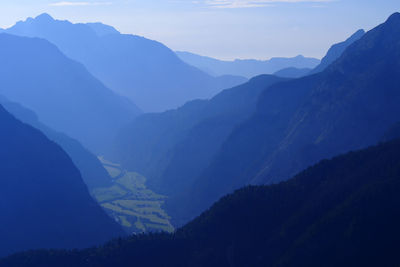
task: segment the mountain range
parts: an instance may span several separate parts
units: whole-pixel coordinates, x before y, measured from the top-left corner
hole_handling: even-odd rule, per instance
[[[80,24],[74,24],[68,21],[55,20],[49,14],[42,14],[35,18],[24,20],[3,31],[11,34],[28,37],[37,37],[45,39],[57,46],[66,56],[81,63],[97,78],[104,84],[120,95],[126,96],[142,110],[146,112],[166,110],[179,107],[187,101],[199,98],[207,98],[211,97],[223,89],[245,82],[246,78],[229,75],[218,77],[213,77],[181,61],[169,48],[158,42],[134,35],[122,34],[110,26],[99,23]]]
[[[264,74],[272,74],[280,70],[287,68],[307,68],[311,69],[317,66],[320,62],[320,60],[315,58],[308,58],[301,55],[291,58],[272,58],[268,60],[241,59],[237,59],[233,61],[224,61],[191,53],[189,52],[177,51],[176,54],[185,62],[215,76],[224,75],[234,75],[243,76],[249,79],[256,76]]]
[[[2,216],[0,223],[0,256],[5,256],[18,251],[47,248],[60,249],[84,248],[100,244],[112,238],[125,235],[123,231],[118,224],[108,217],[96,202],[91,198],[78,170],[69,157],[60,147],[46,137],[38,130],[17,120],[0,105],[0,123],[2,127],[0,134],[0,170],[1,174],[0,185],[0,212]]]
[[[177,218],[191,214],[183,222],[198,214],[220,197],[244,185],[251,184],[266,184],[277,183],[290,177],[318,161],[349,151],[367,147],[378,142],[387,130],[400,121],[400,75],[399,71],[400,53],[400,13],[395,13],[384,23],[373,29],[347,48],[340,57],[321,73],[272,85],[261,93],[255,114],[235,129],[225,141],[209,166],[200,173],[191,189],[184,192],[184,196],[170,201],[171,215]]]
[[[0,267],[131,266],[398,266],[400,207],[400,14],[395,12],[387,21],[367,32],[359,30],[344,42],[333,45],[319,64],[309,68],[288,66],[271,74],[262,74],[249,79],[233,76],[215,77],[185,63],[163,44],[137,36],[120,34],[115,28],[99,23],[77,24],[55,20],[46,14],[20,22],[0,34],[0,147]],[[101,204],[126,227],[144,228],[141,221],[145,217],[151,222],[172,221],[177,230],[172,233],[144,233],[126,236],[120,225],[106,214],[90,195],[90,189],[102,187],[105,198],[113,202]],[[151,110],[170,110],[144,114],[129,98]],[[108,173],[94,153],[105,156]],[[274,62],[286,62],[294,59],[280,59]],[[127,221],[127,215],[138,219]]]
[[[207,108],[200,102],[188,103],[186,107],[173,112],[140,116],[128,127],[123,129],[118,137],[114,157],[124,164],[126,168],[143,172],[149,179],[149,184],[157,190],[161,190],[170,195],[166,203],[167,210],[177,225],[182,225],[208,207],[220,197],[244,185],[275,183],[287,179],[303,169],[323,159],[355,149],[359,149],[376,143],[387,129],[400,120],[398,80],[398,61],[397,28],[400,24],[400,15],[394,14],[383,24],[365,34],[360,30],[343,45],[337,45],[330,49],[323,62],[333,61],[324,71],[301,78],[284,81],[265,76],[238,87],[243,89],[230,90],[243,92],[237,96],[237,101],[249,109],[243,113],[231,99],[226,102],[231,104],[231,110],[223,110],[220,115],[213,114],[206,118],[207,123],[198,120],[198,114],[207,113]],[[347,46],[341,55],[331,52]],[[247,98],[242,94],[252,94],[248,92],[255,92],[251,97]],[[223,98],[221,94],[209,101]],[[243,117],[234,113],[236,109]]]
[[[201,170],[208,166],[213,157],[218,151],[225,140],[236,126],[247,119],[255,111],[256,103],[260,93],[268,86],[286,79],[268,75],[262,75],[252,79],[246,83],[230,89],[226,89],[210,100],[199,100],[190,102],[178,109],[162,113],[144,114],[138,117],[120,132],[113,147],[113,154],[109,156],[115,161],[121,163],[125,168],[142,173],[148,178],[148,184],[157,191],[169,195],[175,192],[181,192],[189,185]]]
[[[325,57],[320,61],[314,58],[306,58],[302,55],[292,58],[273,58],[264,61],[258,60],[245,60],[223,61],[208,57],[202,56],[188,52],[177,51],[176,54],[184,61],[212,75],[224,75],[231,74],[243,76],[249,78],[263,74],[273,74],[280,77],[291,78],[297,78],[321,72],[332,63],[339,58],[346,48],[354,42],[360,39],[365,34],[365,30],[359,30],[343,42],[338,43],[332,46],[328,51]]]

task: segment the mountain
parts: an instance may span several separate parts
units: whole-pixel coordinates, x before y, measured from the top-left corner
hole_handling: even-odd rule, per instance
[[[400,121],[400,52],[400,13],[395,13],[386,22],[365,34],[362,38],[348,47],[340,58],[333,63],[323,72],[302,78],[276,84],[268,88],[261,93],[256,111],[253,116],[236,128],[224,142],[207,168],[200,172],[189,190],[185,190],[180,197],[168,199],[167,206],[168,213],[177,220],[178,225],[188,221],[205,209],[220,197],[240,187],[250,184],[265,184],[276,183],[289,178],[300,171],[324,158],[329,158],[338,154],[366,147],[378,142],[388,129]]]
[[[310,68],[304,68],[298,69],[300,68],[288,67],[290,68],[285,68],[278,71],[274,73],[275,76],[289,78],[299,78],[305,76],[309,74],[311,70]]]
[[[272,58],[269,60],[254,60],[250,59],[246,60],[223,61],[208,57],[202,56],[187,52],[176,51],[176,53],[180,59],[187,63],[215,76],[228,74],[242,76],[249,78],[263,74],[272,74],[282,69],[291,67],[300,68],[315,68],[320,62],[320,60],[313,58],[307,58],[301,55],[291,58]]]
[[[62,132],[80,141],[84,146],[97,153],[103,153],[110,141],[121,127],[133,119],[140,111],[128,100],[112,92],[88,72],[83,65],[69,59],[60,52],[56,47],[44,39],[20,37],[7,34],[0,34],[0,55],[2,59],[0,63],[0,93],[12,102],[16,102],[34,111],[39,117],[40,121],[57,131]]]
[[[324,160],[302,172],[289,181],[269,186],[253,186],[244,188],[222,198],[203,214],[173,234],[155,234],[134,236],[124,240],[117,240],[99,248],[80,251],[33,251],[14,255],[0,261],[0,266],[21,267],[74,266],[78,267],[127,266],[134,262],[137,266],[326,266],[394,266],[398,264],[400,209],[400,139],[360,151],[350,152],[330,160]]]
[[[17,120],[0,105],[0,123],[1,127],[0,138],[0,174],[0,211],[2,218],[0,222],[0,255],[3,256],[23,250],[46,248],[83,248],[99,244],[114,237],[120,236],[124,234],[118,225],[110,218],[103,211],[90,196],[78,170],[64,151],[57,145],[48,139],[39,131]]]
[[[355,42],[361,38],[362,38],[365,33],[365,31],[361,29],[360,29],[351,36],[346,40],[343,42],[333,45],[328,51],[325,57],[322,59],[320,64],[312,70],[309,74],[314,74],[320,72],[324,70],[331,64],[341,56],[346,49],[348,47]]]
[[[90,190],[94,188],[111,186],[111,178],[96,156],[86,149],[77,141],[69,137],[62,133],[57,132],[51,129],[40,122],[36,114],[32,111],[23,107],[16,103],[8,101],[5,97],[0,96],[0,104],[10,113],[19,120],[39,130],[47,136],[51,140],[60,145],[65,152],[69,155],[73,162],[80,172],[83,180]]]
[[[148,179],[148,185],[157,191],[169,195],[183,191],[193,180],[201,170],[207,167],[223,142],[237,125],[249,118],[255,110],[258,97],[262,90],[272,84],[288,80],[270,75],[262,75],[252,79],[246,83],[230,89],[225,90],[210,100],[199,100],[190,102],[178,109],[169,111],[163,113],[145,114],[137,118],[127,127],[121,131],[114,146],[114,152],[111,157],[114,161],[122,163],[125,168],[144,174]]]
[[[145,112],[166,110],[179,107],[189,100],[212,97],[223,89],[237,85],[246,81],[246,78],[227,76],[215,78],[181,61],[169,48],[158,42],[134,35],[120,34],[113,28],[102,24],[73,24],[67,21],[55,20],[47,14],[43,14],[35,18],[29,18],[25,21],[21,21],[5,31],[9,33],[22,36],[44,38],[57,46],[67,56],[85,65],[92,74],[117,93],[127,97]]]

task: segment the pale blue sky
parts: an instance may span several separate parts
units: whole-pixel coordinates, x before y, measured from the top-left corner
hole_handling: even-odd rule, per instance
[[[275,56],[293,56],[300,54],[307,56],[322,57],[331,44],[344,39],[359,28],[369,29],[382,22],[392,13],[400,10],[400,0],[189,0],[185,1],[181,0],[68,0],[64,1],[52,0],[13,0],[0,2],[0,27],[9,26],[20,20],[46,12],[58,19],[67,19],[74,22],[89,22],[100,21],[114,26],[124,33],[138,34],[164,43],[172,49],[189,51],[222,59],[245,58],[266,59]]]

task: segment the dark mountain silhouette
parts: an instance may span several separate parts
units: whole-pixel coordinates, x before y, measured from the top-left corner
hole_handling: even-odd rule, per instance
[[[14,26],[6,30],[6,32],[18,35],[43,38],[53,43],[67,56],[84,64],[90,72],[103,82],[107,86],[120,94],[128,97],[144,111],[162,111],[183,105],[186,101],[199,98],[209,98],[224,89],[243,83],[246,79],[239,77],[225,76],[217,79],[183,62],[168,48],[162,44],[139,36],[119,34],[113,29],[103,24],[73,24],[67,21],[55,20],[47,14],[43,14],[35,18],[29,18],[25,21],[19,22]]]
[[[39,131],[17,120],[0,106],[0,123],[1,127],[0,136],[0,194],[0,255],[4,256],[10,253],[29,249],[52,248],[84,248],[104,242],[109,239],[124,234],[119,226],[110,218],[103,211],[90,196],[78,170],[64,151],[57,145],[48,139]]]
[[[400,209],[400,139],[360,151],[348,153],[330,160],[325,160],[297,175],[291,180],[275,185],[246,187],[224,197],[200,216],[173,234],[156,234],[135,236],[124,240],[117,240],[99,248],[80,251],[33,251],[14,255],[0,261],[0,266],[15,267],[82,266],[129,266],[133,263],[139,266],[313,266],[394,266],[398,264]]]
[[[299,78],[305,76],[309,74],[311,70],[310,68],[297,68],[292,67],[288,68],[285,68],[278,71],[274,73],[275,76],[289,78]]]
[[[389,128],[400,120],[400,31],[400,13],[395,13],[385,23],[368,32],[358,41],[349,46],[340,58],[331,65],[322,73],[274,85],[265,90],[260,97],[257,110],[251,118],[234,130],[208,168],[201,173],[190,190],[185,191],[185,196],[170,202],[169,210],[179,214],[171,214],[177,218],[187,217],[182,222],[198,214],[221,196],[247,184],[264,184],[275,183],[289,178],[296,173],[322,159],[352,150],[359,149],[377,143]],[[185,206],[179,213],[179,206]]]
[[[62,147],[62,148],[71,158],[73,162],[80,172],[83,180],[90,190],[99,187],[107,187],[111,186],[111,178],[98,159],[98,158],[86,149],[77,141],[69,137],[62,133],[57,132],[51,129],[40,122],[36,114],[32,111],[23,107],[16,103],[11,102],[0,95],[0,104],[10,113],[19,120],[39,130],[47,136],[51,140],[55,142]]]
[[[228,74],[242,76],[250,78],[263,74],[272,74],[282,69],[291,67],[300,68],[315,68],[320,62],[320,60],[313,58],[307,58],[301,55],[291,58],[272,58],[269,60],[244,60],[224,61],[187,52],[176,51],[176,54],[185,62],[215,76]]]
[[[116,162],[120,162],[127,168],[144,174],[148,179],[148,184],[157,191],[170,195],[179,192],[192,183],[200,171],[208,165],[224,141],[236,126],[251,116],[255,109],[257,100],[261,91],[270,85],[285,80],[271,75],[263,75],[254,78],[242,85],[225,90],[210,100],[199,100],[190,102],[178,109],[157,114],[145,114],[139,117],[121,132],[117,139],[113,156]]]
[[[365,33],[365,31],[361,29],[360,29],[351,36],[346,40],[343,42],[333,45],[328,51],[325,57],[322,59],[320,64],[312,70],[309,74],[314,74],[320,72],[324,70],[331,64],[341,56],[346,49],[348,47],[356,41],[363,37]]]
[[[55,130],[60,131],[78,140],[85,146],[97,153],[101,153],[113,138],[115,133],[125,124],[132,120],[135,116],[139,114],[139,110],[128,100],[115,94],[94,77],[80,64],[67,58],[53,45],[43,39],[20,37],[7,34],[0,34],[0,55],[1,59],[0,66],[0,93],[11,101],[19,103],[35,112],[42,122]]]

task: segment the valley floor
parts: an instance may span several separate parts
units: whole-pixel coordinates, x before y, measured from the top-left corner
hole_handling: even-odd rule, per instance
[[[96,188],[92,190],[91,194],[104,209],[111,216],[119,223],[121,224],[128,233],[138,234],[144,232],[158,232],[162,231],[169,232],[173,232],[174,228],[170,222],[170,217],[162,208],[166,196],[160,195],[146,188],[146,178],[138,173],[125,171],[119,164],[110,162],[103,158],[99,157],[102,163],[112,178],[112,186],[105,188]]]

